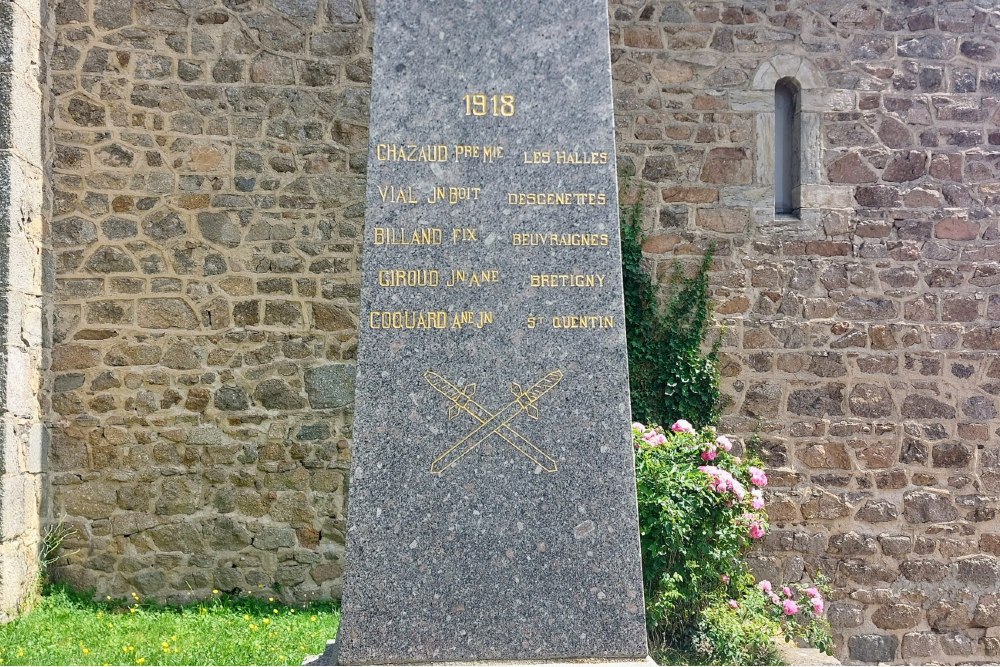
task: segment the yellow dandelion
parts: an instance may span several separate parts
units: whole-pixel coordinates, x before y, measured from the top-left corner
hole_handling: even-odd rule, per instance
[[[220,591],[217,589],[213,589],[212,592],[213,595],[218,595]]]
[[[279,610],[276,608],[274,609],[273,610],[273,614],[279,614]]]
[[[141,657],[136,660],[136,664],[141,665],[145,664],[146,661],[145,658]]]
[[[275,600],[275,598],[274,597],[270,597],[269,596],[268,601],[273,603]]]
[[[23,648],[19,647],[17,653],[17,657],[23,657],[25,656],[25,652]]]
[[[110,601],[112,599],[110,595],[107,595],[106,598],[106,600]]]
[[[133,607],[129,609],[130,614],[135,614],[137,610],[135,607]]]
[[[287,657],[284,655],[278,655],[279,661],[283,662],[287,661]]]
[[[176,642],[177,640],[177,636],[175,635],[171,635],[171,641]]]
[[[167,648],[169,647],[169,643],[165,641],[161,643],[161,645],[163,648]]]
[[[316,615],[312,615],[310,618],[311,623],[312,622],[316,622],[318,621],[318,617]]]
[[[255,624],[250,624],[249,629],[250,627],[250,630],[254,631],[258,630],[258,626]]]
[[[264,624],[267,625],[271,623],[271,619],[269,618],[264,618],[263,621]]]
[[[89,655],[90,653],[90,649],[86,647],[82,647],[82,651],[83,655]]]
[[[97,614],[97,618],[102,618],[104,614],[103,615],[103,611],[98,611]]]
[[[249,621],[251,618],[252,617],[248,614],[245,614],[244,613],[243,618],[245,621]]]

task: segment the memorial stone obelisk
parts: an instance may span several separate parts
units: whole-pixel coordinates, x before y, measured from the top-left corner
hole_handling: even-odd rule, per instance
[[[606,0],[378,0],[376,12],[358,378],[342,618],[336,647],[337,663],[362,665],[451,661],[645,658],[647,652],[631,438],[619,237],[614,125]]]

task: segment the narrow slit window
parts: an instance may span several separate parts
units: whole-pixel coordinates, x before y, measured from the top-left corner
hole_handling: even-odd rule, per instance
[[[801,136],[800,89],[798,83],[792,78],[785,77],[775,83],[775,140],[774,144],[775,156],[775,215],[783,215],[798,216],[800,209],[800,165]]]

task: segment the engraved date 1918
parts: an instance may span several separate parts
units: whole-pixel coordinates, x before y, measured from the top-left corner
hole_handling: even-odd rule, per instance
[[[512,117],[515,113],[515,95],[506,93],[489,95],[485,93],[469,93],[464,96],[465,116],[483,117],[487,116]]]

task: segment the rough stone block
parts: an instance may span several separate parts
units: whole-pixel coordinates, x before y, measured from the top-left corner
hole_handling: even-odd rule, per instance
[[[354,401],[354,397],[356,377],[356,366],[352,364],[332,364],[308,369],[305,374],[306,392],[311,406],[315,409],[332,409],[341,408],[351,405]]]
[[[901,657],[904,659],[921,658],[934,656],[939,650],[939,643],[938,634],[931,632],[910,632],[903,635],[901,650]]]
[[[848,648],[850,659],[869,664],[893,661],[895,658],[899,642],[895,636],[887,635],[866,634],[851,636],[848,640]]]

